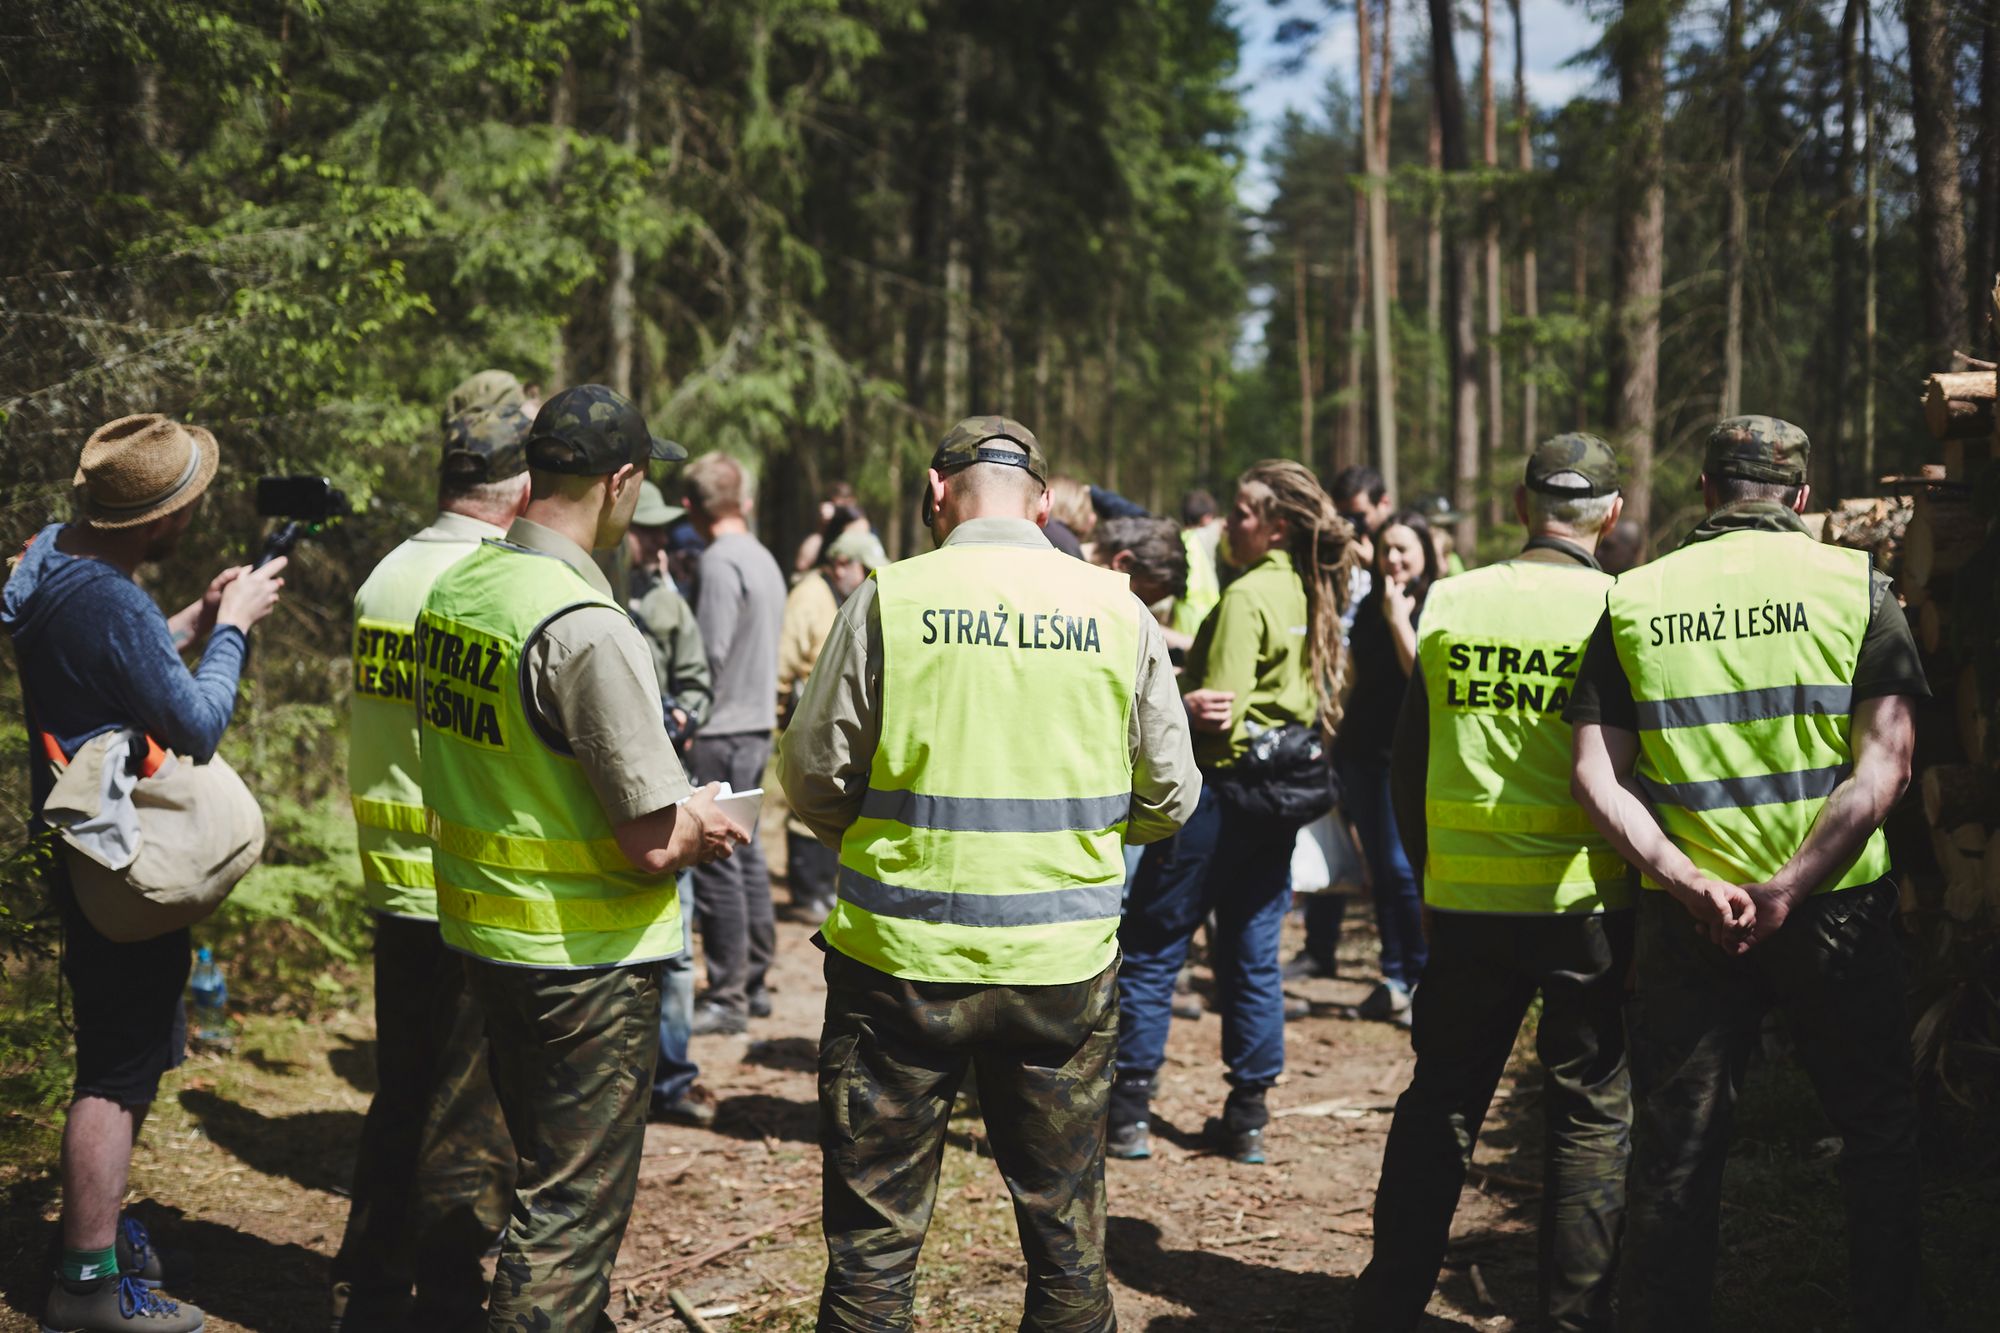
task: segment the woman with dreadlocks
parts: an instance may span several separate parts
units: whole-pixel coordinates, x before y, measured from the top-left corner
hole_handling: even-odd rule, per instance
[[[1174,839],[1148,846],[1135,875],[1120,932],[1120,1033],[1110,1113],[1110,1155],[1131,1159],[1150,1156],[1150,1097],[1165,1051],[1174,983],[1196,927],[1213,911],[1216,919],[1210,939],[1230,1088],[1221,1117],[1209,1119],[1203,1136],[1237,1161],[1262,1163],[1266,1092],[1283,1069],[1283,1001],[1278,938],[1289,900],[1291,855],[1298,829],[1331,807],[1333,795],[1326,751],[1340,713],[1342,622],[1354,537],[1311,471],[1295,462],[1260,462],[1241,476],[1225,531],[1230,561],[1244,570],[1198,630],[1181,677],[1205,784],[1197,811]]]

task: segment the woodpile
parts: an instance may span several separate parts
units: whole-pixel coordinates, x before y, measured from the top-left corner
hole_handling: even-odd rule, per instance
[[[2000,371],[1961,355],[1953,369],[1932,375],[1924,384],[1921,402],[1924,423],[1940,445],[1944,461],[1910,482],[1908,500],[1850,501],[1836,515],[1852,511],[1853,545],[1885,553],[1919,644],[1933,698],[1919,714],[1917,785],[1936,867],[1904,866],[1903,901],[1906,912],[1938,912],[1951,922],[2000,921],[2000,740],[1990,724],[2000,705],[2000,536],[1993,533],[1996,503],[2000,498]],[[1865,518],[1870,506],[1907,507],[1900,540],[1880,535],[1886,518]],[[1829,515],[1827,541],[1838,539]]]

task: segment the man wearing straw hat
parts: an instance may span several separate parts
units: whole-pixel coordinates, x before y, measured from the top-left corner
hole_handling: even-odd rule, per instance
[[[171,556],[217,470],[218,446],[210,432],[153,413],[113,420],[89,437],[75,476],[78,521],[44,526],[19,556],[0,603],[0,621],[14,641],[28,727],[52,762],[32,765],[34,808],[47,799],[53,766],[95,736],[125,727],[140,730],[183,758],[201,763],[213,755],[232,716],[248,630],[274,608],[282,582],[283,558],[254,571],[240,565],[217,574],[202,596],[169,618],[133,580],[139,567]],[[162,1274],[143,1226],[120,1216],[132,1146],[164,1072],[181,1060],[185,1034],[181,997],[191,966],[187,928],[131,943],[113,942],[84,917],[57,861],[49,867],[50,887],[65,929],[63,969],[73,997],[77,1071],[62,1144],[61,1258],[42,1323],[47,1329],[84,1333],[137,1329],[155,1333],[185,1333],[203,1326],[201,1311],[156,1295]],[[201,660],[190,673],[178,653],[205,638]]]

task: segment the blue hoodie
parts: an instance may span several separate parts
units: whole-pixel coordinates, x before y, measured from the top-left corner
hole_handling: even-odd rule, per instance
[[[21,676],[31,738],[48,731],[68,754],[96,735],[122,727],[138,727],[173,751],[201,763],[212,756],[232,715],[247,643],[240,628],[220,625],[211,634],[198,667],[191,674],[175,649],[165,615],[147,594],[120,568],[96,558],[69,556],[56,549],[63,524],[51,524],[36,534],[0,595],[0,624],[11,636]],[[46,770],[35,742],[34,797],[37,810],[45,796]]]

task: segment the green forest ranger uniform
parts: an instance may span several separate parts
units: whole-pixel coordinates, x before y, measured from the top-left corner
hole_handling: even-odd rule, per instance
[[[429,839],[425,836],[416,704],[415,620],[436,578],[504,529],[452,509],[471,488],[522,476],[526,466],[523,445],[530,424],[515,402],[472,407],[447,419],[440,480],[444,508],[432,523],[386,555],[355,593],[348,777],[367,903],[376,916],[374,954],[377,1082],[356,1156],[347,1226],[331,1268],[336,1320],[347,1330],[393,1325],[408,1317],[426,1326],[455,1327],[476,1315],[486,1298],[481,1259],[504,1225],[513,1172],[511,1144],[487,1074],[484,1014],[466,988],[463,959],[443,946],[436,920]],[[510,378],[491,371],[459,388],[501,392]]]
[[[1620,1326],[1676,1332],[1709,1328],[1721,1181],[1736,1093],[1767,1007],[1779,1005],[1839,1141],[1857,1323],[1865,1330],[1919,1328],[1919,1166],[1902,978],[1885,844],[1875,830],[1848,861],[1794,906],[1781,929],[1739,957],[1711,945],[1675,899],[1651,886],[1637,895],[1637,1010],[1631,1033],[1637,1105]],[[1666,835],[1701,871],[1734,884],[1761,884],[1789,863],[1852,762],[1851,716],[1867,699],[1929,693],[1901,608],[1865,554],[1821,546],[1786,504],[1754,499],[1716,509],[1677,550],[1618,579],[1590,646],[1568,715],[1637,737],[1635,776]],[[1796,489],[1806,481],[1807,437],[1792,424],[1755,415],[1720,422],[1708,441],[1704,475]]]
[[[1538,535],[1518,558],[1439,581],[1430,589],[1419,633],[1417,668],[1398,719],[1391,786],[1411,863],[1422,867],[1431,954],[1414,998],[1412,1037],[1418,1064],[1396,1106],[1376,1198],[1373,1255],[1356,1288],[1357,1330],[1415,1329],[1435,1286],[1454,1212],[1479,1131],[1532,1000],[1543,999],[1535,1043],[1544,1069],[1547,1134],[1540,1226],[1540,1327],[1561,1330],[1608,1329],[1631,1111],[1621,1004],[1632,949],[1626,866],[1571,797],[1572,735],[1561,714],[1612,579],[1598,570],[1592,550],[1554,535]],[[1530,457],[1523,485],[1555,500],[1602,498],[1618,492],[1618,465],[1608,444],[1574,433],[1547,440]]]
[[[465,955],[469,982],[486,1012],[493,1085],[512,1132],[518,1179],[488,1303],[491,1328],[602,1328],[609,1281],[633,1202],[658,1038],[661,959],[683,948],[675,878],[639,874],[618,846],[616,827],[681,801],[691,790],[666,735],[649,649],[590,554],[561,533],[525,517],[437,580],[418,620],[416,659],[424,793],[444,940]],[[632,404],[600,385],[566,389],[543,405],[526,444],[529,463],[540,474],[602,476],[651,459],[683,459],[680,447],[654,440]]]
[[[954,526],[940,550],[883,568],[845,601],[801,696],[779,758],[793,810],[824,843],[840,845],[839,900],[823,928],[828,996],[819,1067],[828,1275],[817,1326],[822,1330],[906,1327],[953,1099],[969,1068],[976,1074],[993,1154],[1014,1195],[1029,1283],[1023,1328],[1096,1331],[1114,1326],[1105,1259],[1104,1117],[1115,1028],[1115,937],[1123,888],[1123,842],[1162,838],[1185,818],[1199,789],[1164,639],[1123,578],[1057,554],[1029,521],[981,517]],[[1047,467],[1025,427],[990,416],[958,424],[932,461],[947,476],[978,461],[1024,467],[1044,481]]]

